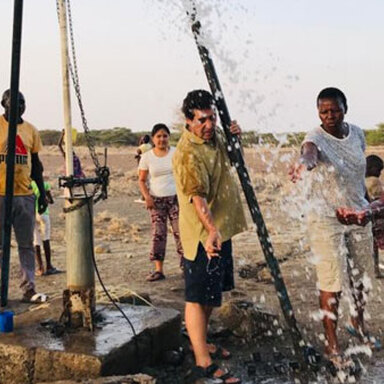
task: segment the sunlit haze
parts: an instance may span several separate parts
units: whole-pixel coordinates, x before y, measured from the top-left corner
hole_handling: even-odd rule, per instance
[[[337,86],[346,93],[350,108],[346,119],[366,129],[384,121],[382,93],[384,86],[383,22],[384,4],[383,0],[370,0],[364,3],[356,0],[323,1],[305,0],[198,0],[203,28],[207,31],[214,61],[232,117],[237,119],[244,130],[255,130],[262,132],[306,131],[318,124],[315,102],[317,93],[326,86]],[[194,88],[208,88],[203,70],[183,7],[186,0],[71,0],[79,70],[84,103],[91,129],[107,129],[119,126],[138,131],[150,130],[157,121],[171,124],[181,119],[177,112],[186,93]],[[24,10],[20,90],[24,92],[27,102],[26,119],[41,129],[59,129],[63,126],[60,46],[55,0],[30,0],[24,2]],[[10,73],[13,0],[0,0],[1,25],[0,90],[9,88]],[[74,97],[72,97],[73,125],[81,130],[81,125]]]

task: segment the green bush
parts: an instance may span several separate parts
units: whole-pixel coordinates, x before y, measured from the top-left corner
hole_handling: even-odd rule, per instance
[[[58,142],[61,135],[61,131],[55,130],[40,130],[39,132],[43,145],[57,145]]]
[[[378,124],[376,129],[368,130],[365,131],[365,133],[366,141],[367,145],[374,146],[383,145],[384,143],[384,123],[379,123],[381,124]]]
[[[123,127],[114,127],[116,128],[101,130],[93,130],[90,134],[96,146],[110,147],[129,146],[137,146],[140,137],[146,134],[150,134],[150,132],[132,132],[131,129]],[[279,135],[275,135],[270,133],[258,133],[254,131],[248,131],[242,133],[242,143],[244,147],[249,147],[262,144],[274,146],[281,145],[285,147],[299,146],[302,142],[305,136],[305,132],[294,133],[290,133],[286,136],[286,140],[283,144],[279,142]],[[376,129],[364,130],[365,133],[367,145],[375,146],[380,145],[384,145],[384,123],[379,123]],[[41,130],[40,134],[44,145],[57,145],[61,132],[57,130]],[[172,146],[176,145],[182,133],[180,130],[173,130],[171,134],[170,142]],[[80,131],[77,136],[76,146],[82,146],[87,145],[85,134]]]

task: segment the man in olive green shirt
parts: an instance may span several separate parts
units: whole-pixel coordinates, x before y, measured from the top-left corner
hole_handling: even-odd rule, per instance
[[[185,290],[186,301],[185,316],[186,325],[195,355],[197,369],[204,376],[222,377],[225,372],[212,363],[212,354],[216,358],[228,358],[231,353],[206,342],[208,322],[213,308],[221,305],[222,291],[227,291],[234,288],[232,251],[231,238],[246,229],[246,222],[240,197],[226,149],[226,140],[216,126],[216,114],[211,94],[203,90],[196,90],[189,93],[184,100],[182,110],[186,118],[186,129],[179,142],[173,158],[174,173],[180,209],[179,222],[181,238],[184,250]],[[240,134],[240,129],[235,120],[231,126],[231,134]],[[238,383],[239,380],[227,375],[226,383]]]

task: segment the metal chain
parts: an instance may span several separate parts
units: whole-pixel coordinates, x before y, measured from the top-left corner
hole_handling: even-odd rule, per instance
[[[70,0],[66,0],[65,3],[67,6],[67,17],[69,28],[70,39],[71,47],[71,58],[69,55],[69,69],[76,97],[78,102],[83,128],[90,154],[94,163],[96,168],[100,168],[100,165],[95,148],[94,141],[90,133],[87,120],[86,118],[82,100],[78,71],[74,38],[74,33],[73,28],[71,8],[70,4]],[[61,0],[56,0],[56,5],[58,18],[60,22],[60,10],[59,1]],[[71,61],[72,58],[73,64]]]
[[[94,140],[90,134],[90,131],[88,127],[88,123],[85,114],[81,94],[77,63],[75,45],[72,17],[71,9],[70,0],[66,0],[67,8],[68,21],[70,36],[71,48],[73,65],[69,59],[69,67],[74,87],[75,93],[77,98],[81,116],[83,126],[85,135],[90,153],[96,168],[100,168],[100,165],[95,148]]]
[[[85,114],[81,93],[75,46],[74,31],[73,26],[71,9],[70,0],[66,0],[67,19],[69,28],[69,34],[71,49],[71,57],[68,51],[68,65],[70,74],[78,104],[80,112],[84,133],[89,151],[90,154],[96,169],[96,174],[100,176],[102,169],[96,152],[94,140],[90,132]],[[78,209],[82,205],[76,205],[65,209],[66,213]],[[90,195],[94,197],[100,189],[100,184],[95,184],[93,193]],[[60,11],[59,0],[56,0],[57,14],[60,22]],[[95,203],[104,197],[101,195],[94,199]]]

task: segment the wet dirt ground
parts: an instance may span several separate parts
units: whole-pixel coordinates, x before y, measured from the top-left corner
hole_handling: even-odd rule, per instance
[[[143,205],[135,202],[138,198],[137,174],[133,148],[109,149],[108,164],[112,172],[108,200],[98,203],[95,207],[94,227],[97,263],[104,282],[110,291],[118,296],[129,291],[148,294],[154,306],[169,307],[183,311],[183,281],[171,232],[169,234],[165,268],[166,280],[148,284],[144,279],[152,267],[148,259],[150,240],[150,224],[149,215]],[[286,213],[296,196],[300,201],[300,188],[289,183],[287,172],[287,166],[295,155],[290,149],[258,149],[246,149],[246,159],[267,226],[270,233],[276,256],[281,262],[281,269],[299,325],[305,339],[316,347],[319,352],[323,351],[324,337],[318,312],[318,298],[313,265],[307,260],[310,255],[304,228],[300,216],[293,218]],[[285,358],[292,360],[291,342],[283,320],[275,290],[267,270],[261,264],[264,260],[254,227],[249,218],[249,230],[233,238],[236,270],[236,297],[240,296],[279,316],[279,325],[276,330],[249,340],[231,335],[218,338],[217,342],[231,350],[233,357],[224,364],[242,378],[244,383],[293,383],[295,378],[284,373]],[[62,193],[57,186],[57,176],[62,173],[64,164],[58,150],[48,146],[42,153],[45,173],[52,185],[55,204],[51,207],[53,264],[65,272],[65,216],[62,211],[63,201],[60,197]],[[148,368],[145,372],[157,377],[159,383],[183,383],[185,374],[194,362],[185,339],[185,357],[181,365],[166,364],[153,368]],[[384,352],[377,352],[370,358],[364,354],[359,355],[365,370],[359,382],[372,384],[384,383]],[[377,288],[371,296],[368,307],[368,323],[372,333],[381,337],[384,317],[382,298],[382,281],[377,281]],[[15,312],[34,308],[20,302],[17,253],[14,245],[12,253],[9,296]],[[61,274],[36,278],[37,290],[53,297],[60,297],[66,286],[66,275]],[[343,349],[354,342],[343,328],[349,316],[345,307],[340,317],[340,338]],[[85,148],[78,148],[77,152],[82,160],[86,174],[93,177],[92,166]],[[318,382],[333,382],[329,376],[318,378]],[[371,153],[384,154],[384,148],[375,148]],[[97,298],[102,302],[105,298],[100,293]],[[259,352],[261,359],[255,358]],[[96,289],[101,292],[100,285]]]

